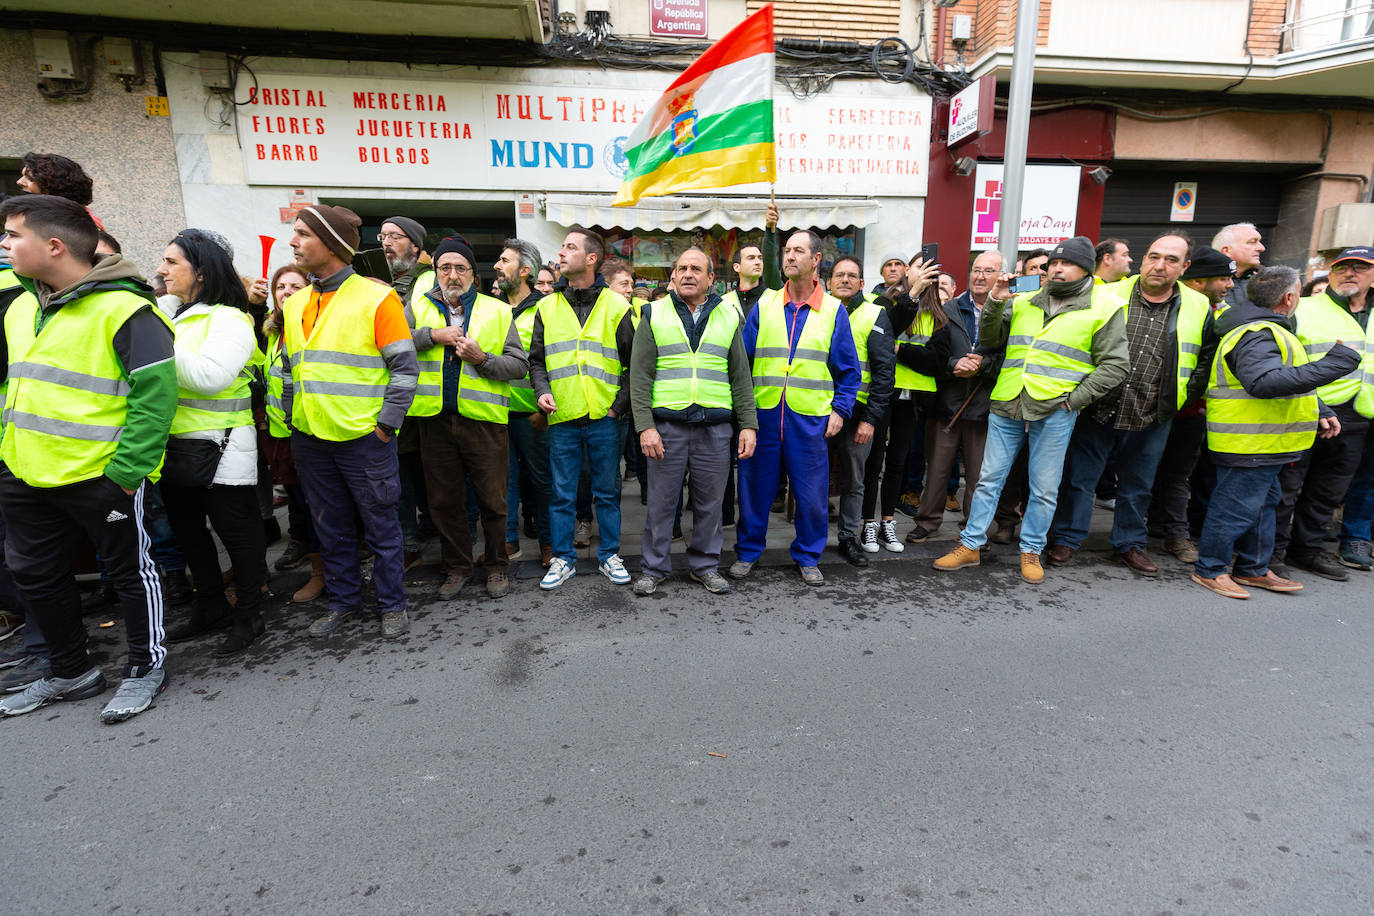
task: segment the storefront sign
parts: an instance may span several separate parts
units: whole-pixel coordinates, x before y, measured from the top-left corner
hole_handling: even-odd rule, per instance
[[[990,75],[985,75],[962,90],[951,99],[948,116],[946,145],[950,148],[954,148],[966,140],[981,136],[991,130],[994,112],[996,80]]]
[[[1054,245],[1075,235],[1077,205],[1081,169],[1077,166],[1026,165],[1019,248],[1023,250]],[[978,163],[975,175],[975,194],[971,248],[975,250],[989,250],[999,248],[1003,169],[1002,164]]]
[[[654,36],[703,38],[707,38],[707,0],[649,0],[650,14],[650,34]]]
[[[1174,190],[1170,215],[1170,222],[1193,222],[1195,213],[1197,193],[1197,182],[1177,182],[1174,186]]]
[[[658,97],[669,78],[657,73],[645,89],[489,82],[398,80],[352,77],[262,74],[254,101],[237,109],[240,140],[249,184],[399,188],[616,191],[627,166],[624,145],[636,122]],[[779,195],[920,197],[926,194],[931,98],[901,86],[895,96],[856,87],[847,94],[832,92],[800,100],[778,86],[775,116]],[[768,185],[737,189],[748,194]]]

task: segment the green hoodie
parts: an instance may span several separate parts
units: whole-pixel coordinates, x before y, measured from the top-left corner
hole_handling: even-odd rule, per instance
[[[174,361],[173,332],[158,313],[154,296],[134,265],[116,254],[101,258],[81,280],[62,291],[54,290],[41,282],[20,276],[20,283],[39,300],[40,307],[37,325],[39,332],[61,307],[93,293],[117,290],[129,292],[146,299],[148,304],[133,315],[115,334],[112,343],[129,385],[126,422],[115,452],[105,469],[105,475],[124,489],[133,490],[158,467],[164,453],[172,419],[177,409],[178,386]]]

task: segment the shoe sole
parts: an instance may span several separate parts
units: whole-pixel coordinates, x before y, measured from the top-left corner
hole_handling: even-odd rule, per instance
[[[1044,578],[1043,574],[1038,578],[1032,578],[1023,573],[1022,572],[1021,577],[1023,581],[1029,584],[1038,585],[1043,584]]]
[[[1248,599],[1250,595],[1242,590],[1235,593],[1228,592],[1215,587],[1209,584],[1194,572],[1190,578],[1195,583],[1213,593],[1223,597],[1240,600]]]
[[[1374,565],[1363,563],[1349,561],[1343,558],[1338,561],[1346,567],[1360,571],[1370,571],[1374,569]]]
[[[1276,587],[1263,582],[1251,579],[1241,578],[1233,576],[1233,580],[1244,586],[1260,589],[1276,593],[1294,593],[1303,590],[1303,586],[1299,583],[1294,586],[1282,586]]]
[[[883,549],[889,552],[900,553],[904,552],[904,545],[899,542],[899,543],[880,542],[882,549]]]
[[[569,573],[551,584],[541,579],[540,588],[543,590],[553,590],[558,588],[568,580],[573,577],[574,573]]]

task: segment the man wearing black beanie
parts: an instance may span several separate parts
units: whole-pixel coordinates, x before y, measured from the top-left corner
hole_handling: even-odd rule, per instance
[[[970,375],[981,366],[984,355],[1006,354],[992,392],[988,437],[980,479],[972,498],[969,519],[954,550],[934,562],[935,568],[948,571],[978,564],[1005,480],[1022,445],[1028,445],[1029,496],[1020,539],[1022,579],[1034,585],[1044,580],[1040,558],[1055,511],[1064,458],[1079,411],[1117,387],[1128,375],[1129,361],[1121,299],[1093,284],[1094,248],[1086,237],[1078,237],[1061,242],[1051,251],[1045,286],[1035,292],[1013,296],[1010,291],[1011,274],[1002,274],[981,314],[976,352],[960,359],[954,370],[957,375]]]

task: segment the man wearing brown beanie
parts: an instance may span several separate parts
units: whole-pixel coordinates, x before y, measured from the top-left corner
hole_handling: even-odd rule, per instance
[[[282,306],[286,378],[282,402],[293,431],[291,448],[321,543],[330,611],[311,625],[309,635],[323,638],[335,632],[346,617],[363,607],[356,518],[362,519],[363,541],[376,558],[373,571],[383,638],[396,638],[408,630],[401,533],[396,506],[399,487],[395,436],[415,395],[420,370],[401,301],[391,288],[356,274],[349,265],[359,243],[360,217],[345,208],[316,204],[299,212],[291,242],[296,264],[309,272],[311,284],[288,298]]]

